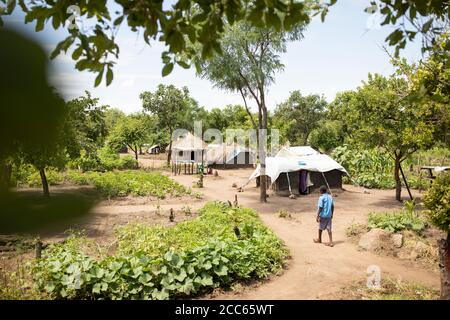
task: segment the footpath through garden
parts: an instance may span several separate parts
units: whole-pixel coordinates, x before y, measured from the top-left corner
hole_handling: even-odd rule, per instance
[[[262,284],[242,288],[236,292],[221,293],[213,297],[220,299],[310,299],[325,298],[352,282],[367,279],[367,267],[375,265],[381,269],[381,277],[389,276],[391,278],[419,283],[430,288],[439,289],[439,275],[436,271],[423,269],[413,263],[364,251],[359,251],[357,246],[346,237],[345,229],[354,222],[366,222],[368,212],[401,209],[401,204],[394,200],[393,190],[370,190],[370,194],[364,193],[362,188],[345,185],[345,191],[339,192],[335,199],[336,205],[333,229],[335,246],[331,248],[320,244],[314,244],[312,240],[316,235],[317,229],[315,218],[317,194],[299,197],[295,200],[270,194],[267,204],[259,204],[259,191],[252,182],[241,194],[232,186],[235,182],[239,187],[245,183],[251,171],[247,169],[219,171],[219,177],[207,176],[204,180],[204,188],[199,190],[204,194],[203,201],[219,200],[232,202],[237,193],[239,205],[256,209],[265,224],[269,227],[283,240],[290,251],[292,257],[286,270]],[[181,175],[172,178],[187,186],[191,186],[199,178],[195,176]],[[291,212],[292,218],[280,218],[277,213],[281,209]],[[325,233],[324,240],[328,240]]]

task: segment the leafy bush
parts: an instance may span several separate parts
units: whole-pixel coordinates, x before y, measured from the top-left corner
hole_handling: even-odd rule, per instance
[[[379,188],[386,189],[395,187],[395,183],[393,177],[393,162],[386,153],[378,149],[357,150],[345,145],[334,149],[332,156],[347,169],[354,183],[369,188]]]
[[[13,167],[11,179],[11,184],[18,187],[23,186],[33,187],[37,187],[42,185],[39,171],[34,167],[32,165],[22,164]],[[63,174],[58,170],[54,168],[48,168],[45,170],[47,179],[49,185],[56,185],[62,183],[64,180]]]
[[[191,193],[190,189],[185,187],[159,172],[151,173],[140,170],[125,170],[127,171],[97,172],[87,172],[83,173],[79,172],[69,171],[66,176],[68,180],[74,183],[82,185],[89,184],[93,185],[102,192],[105,196],[110,197],[131,195],[140,196],[155,196],[159,198],[164,198],[168,194],[175,196],[179,196]]]
[[[102,172],[107,171],[116,170],[134,169],[138,167],[137,161],[131,155],[127,155],[122,157],[120,156],[113,150],[109,146],[105,146],[93,154],[88,154],[83,150],[81,153],[80,157],[76,159],[69,162],[69,167],[73,169],[78,169],[84,172],[87,171],[100,171]]]
[[[450,173],[442,173],[437,177],[428,190],[424,198],[424,203],[428,211],[428,216],[433,224],[440,229],[447,232],[450,232]]]
[[[116,169],[133,169],[137,168],[138,164],[135,158],[131,155],[127,155],[122,157],[113,150],[108,146],[106,146],[98,150],[98,156],[100,161],[100,165],[101,171],[110,171]]]
[[[82,150],[80,156],[77,158],[72,160],[68,162],[68,167],[72,169],[77,169],[83,171],[93,171],[98,169],[100,165],[100,161],[97,155],[98,154],[89,154],[84,150]]]
[[[409,230],[413,231],[417,233],[421,233],[427,226],[425,221],[420,217],[416,215],[414,211],[415,207],[414,202],[410,201],[411,202],[406,202],[405,207],[401,212],[385,213],[370,213],[368,217],[368,227],[371,229],[376,228],[380,228],[390,232],[397,232],[405,230]]]
[[[164,299],[190,296],[218,286],[226,286],[239,279],[261,278],[280,268],[287,257],[287,252],[282,243],[273,233],[264,226],[253,211],[246,209],[236,209],[220,203],[210,203],[203,208],[198,218],[180,224],[172,228],[151,227],[135,224],[121,228],[117,232],[119,239],[119,249],[115,256],[101,258],[96,260],[85,254],[81,248],[84,241],[79,238],[70,237],[64,244],[56,244],[45,250],[42,258],[35,265],[33,276],[38,288],[55,298],[98,299]],[[236,227],[241,229],[238,237],[235,232]]]

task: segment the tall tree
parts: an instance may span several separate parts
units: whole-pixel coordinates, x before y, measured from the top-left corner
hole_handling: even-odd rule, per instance
[[[213,128],[225,133],[227,129],[250,129],[252,128],[257,129],[257,127],[255,128],[252,123],[253,114],[249,115],[244,107],[240,105],[226,105],[223,109],[217,108],[213,108],[207,115],[207,124],[209,128]]]
[[[0,109],[0,193],[8,187],[11,174],[11,159],[18,151],[19,146],[23,143],[32,145],[50,143],[59,135],[57,127],[64,115],[64,101],[58,97],[48,83],[47,62],[44,50],[36,43],[18,33],[8,29],[0,28],[0,71],[0,95],[2,102]]]
[[[135,159],[138,160],[138,155],[141,148],[148,138],[148,133],[146,127],[145,118],[141,115],[130,115],[120,119],[114,128],[111,132],[108,138],[108,142],[111,147],[116,150],[120,150],[122,147],[126,146],[130,149],[135,153]]]
[[[266,92],[268,88],[274,81],[275,74],[285,69],[279,55],[286,52],[287,42],[301,39],[304,24],[298,26],[289,32],[273,28],[257,28],[245,23],[236,23],[226,27],[221,43],[223,53],[209,60],[198,59],[198,62],[202,65],[200,75],[210,80],[218,87],[225,90],[239,92],[243,98],[247,111],[251,117],[246,98],[250,97],[255,101],[258,108],[258,120],[252,120],[254,126],[258,125],[258,152],[261,170],[260,187],[260,202],[266,202],[266,192],[267,188],[265,170],[266,147],[265,143],[268,125],[268,112],[266,102]],[[301,21],[309,22],[309,18],[306,12]]]
[[[55,95],[62,102],[61,107],[62,116],[52,129],[57,133],[51,141],[44,140],[40,141],[26,140],[17,142],[17,151],[15,154],[15,158],[21,162],[33,165],[39,172],[44,196],[49,197],[50,193],[46,172],[47,167],[63,168],[67,159],[66,154],[67,146],[72,137],[72,133],[67,129],[71,126],[69,124],[70,114],[68,105],[63,103],[63,100]]]
[[[120,119],[125,117],[126,116],[124,112],[117,108],[107,108],[104,113],[104,116],[106,128],[109,133],[115,126]]]
[[[107,128],[105,118],[105,111],[108,106],[98,106],[98,98],[92,98],[90,93],[86,91],[85,95],[67,102],[68,112],[66,119],[65,130],[68,141],[66,141],[66,147],[68,152],[71,157],[79,157],[81,150],[85,150],[89,154],[95,153],[103,144],[107,134]]]
[[[181,89],[177,88],[173,85],[166,85],[160,84],[155,92],[151,92],[147,91],[140,94],[140,98],[142,101],[143,109],[151,114],[157,116],[158,122],[161,129],[166,131],[170,137],[169,148],[167,158],[167,165],[170,165],[172,146],[172,135],[175,129],[180,128],[185,122],[185,115],[191,102],[188,89],[184,87]]]
[[[298,90],[292,92],[287,100],[277,106],[274,115],[274,121],[279,124],[284,129],[282,133],[288,139],[291,144],[300,145],[307,145],[309,136],[311,132],[317,125],[320,120],[324,118],[326,114],[327,102],[322,96],[316,95],[311,95],[303,96]]]
[[[369,75],[368,81],[358,88],[352,104],[352,111],[358,124],[355,134],[355,138],[366,146],[383,146],[389,153],[395,162],[394,176],[396,184],[396,199],[401,201],[401,186],[400,165],[406,158],[418,150],[430,146],[433,142],[433,138],[435,110],[426,104],[418,103],[412,98],[409,85],[405,78],[392,76],[387,78],[380,75]]]

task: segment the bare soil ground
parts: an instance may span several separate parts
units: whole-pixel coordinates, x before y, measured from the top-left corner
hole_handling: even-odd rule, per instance
[[[192,218],[197,210],[206,202],[216,200],[232,202],[237,194],[239,205],[256,209],[265,224],[281,238],[289,249],[292,257],[286,269],[266,281],[238,287],[235,291],[220,292],[209,296],[209,298],[226,299],[317,299],[326,298],[350,284],[367,278],[367,268],[373,264],[381,268],[382,276],[418,283],[433,289],[439,289],[439,276],[436,272],[393,257],[381,256],[368,252],[359,251],[357,247],[345,234],[346,228],[354,222],[365,223],[368,212],[399,209],[402,205],[394,199],[394,190],[369,190],[370,193],[364,193],[364,189],[347,185],[335,195],[336,206],[333,224],[334,247],[313,243],[312,239],[316,237],[317,227],[315,220],[315,213],[318,194],[313,194],[292,199],[278,196],[269,191],[270,196],[266,204],[259,203],[259,190],[252,181],[242,192],[237,192],[237,188],[231,187],[235,183],[239,187],[246,183],[253,169],[240,169],[238,170],[219,170],[219,177],[209,176],[204,177],[204,188],[194,190],[203,193],[202,200],[191,197],[173,198],[157,201],[145,198],[127,198],[111,201],[105,200],[96,205],[90,214],[73,222],[73,227],[85,229],[88,235],[101,243],[110,241],[115,227],[133,221],[145,221],[151,224],[159,224],[172,225],[183,220]],[[166,174],[180,183],[190,187],[199,179],[197,175],[185,175],[173,176],[166,170]],[[59,231],[45,234],[44,241],[54,241],[64,237],[64,233]],[[149,166],[164,163],[163,159],[143,159],[140,165]],[[277,213],[281,209],[288,211],[292,218],[280,218]],[[169,222],[168,215],[172,207],[176,213],[175,222]],[[52,187],[53,192],[65,187]],[[187,209],[192,214],[185,214]],[[324,241],[328,240],[325,234]]]
[[[205,201],[213,200],[232,201],[237,193],[239,205],[253,208],[259,213],[261,218],[285,243],[290,250],[292,258],[282,275],[273,277],[262,285],[245,287],[237,292],[229,292],[216,295],[217,299],[319,299],[339,290],[344,286],[367,277],[367,268],[372,265],[379,266],[383,276],[388,275],[393,278],[419,283],[435,289],[439,288],[439,275],[435,272],[396,258],[379,256],[373,253],[360,251],[345,235],[345,229],[353,222],[365,223],[368,212],[397,209],[401,209],[401,204],[394,200],[393,190],[370,190],[368,194],[361,188],[346,185],[343,191],[337,191],[335,215],[333,223],[334,247],[313,243],[312,239],[316,237],[317,227],[315,216],[318,193],[292,199],[275,195],[271,192],[266,204],[259,203],[259,191],[252,182],[240,194],[231,184],[236,183],[238,187],[245,184],[252,169],[242,169],[240,170],[221,170],[218,179],[210,175],[204,179],[204,187],[202,191]],[[198,178],[194,176],[180,175],[172,178],[183,184],[190,185]],[[280,218],[276,213],[281,209],[291,212],[292,219]],[[324,240],[328,240],[326,234]]]

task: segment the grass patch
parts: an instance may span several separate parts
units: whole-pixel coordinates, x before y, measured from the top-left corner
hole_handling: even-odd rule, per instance
[[[359,236],[364,233],[367,232],[367,226],[363,224],[354,222],[352,222],[352,224],[348,227],[346,229],[346,236],[350,238],[354,238]]]
[[[354,284],[352,284],[342,289],[338,294],[338,299],[353,300],[435,300],[439,299],[439,291],[434,289],[429,288],[420,284],[397,280],[388,277],[384,277],[381,282],[381,287],[378,289],[374,289],[368,288],[365,281],[360,281]]]
[[[54,298],[97,299],[163,299],[192,296],[219,287],[228,287],[238,280],[262,278],[280,269],[287,258],[288,253],[283,244],[272,232],[263,225],[253,210],[239,208],[231,208],[224,203],[208,203],[201,209],[198,218],[178,224],[174,228],[151,227],[140,224],[133,224],[118,229],[118,249],[115,255],[96,258],[84,253],[81,248],[85,242],[82,238],[71,237],[63,244],[54,245],[44,251],[43,257],[34,267],[33,274],[37,288]]]
[[[166,176],[158,172],[148,172],[141,170],[111,171],[112,172],[82,172],[70,170],[66,173],[66,177],[70,182],[81,185],[92,185],[100,191],[105,196],[109,198],[114,197],[131,195],[136,196],[154,196],[163,200],[167,195],[176,196],[180,196],[192,193],[190,189],[185,187]]]
[[[282,218],[291,219],[292,217],[291,213],[288,211],[284,209],[281,209],[277,211],[277,213],[278,217]]]

